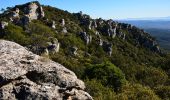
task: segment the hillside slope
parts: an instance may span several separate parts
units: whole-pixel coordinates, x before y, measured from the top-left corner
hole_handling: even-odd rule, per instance
[[[144,100],[153,100],[166,99],[170,97],[170,86],[169,77],[170,73],[169,69],[170,63],[169,59],[170,57],[168,54],[163,54],[161,49],[155,39],[149,34],[138,28],[129,24],[121,23],[111,20],[96,19],[92,19],[89,15],[83,14],[82,12],[76,13],[70,13],[53,7],[47,6],[42,6],[37,2],[32,2],[22,5],[18,5],[13,8],[7,9],[4,13],[0,14],[0,18],[1,22],[0,27],[1,29],[0,34],[0,38],[16,42],[23,46],[27,47],[28,49],[37,54],[42,56],[47,57],[63,65],[74,72],[75,72],[78,77],[85,81],[87,87],[86,91],[90,93],[96,100],[111,100],[115,99],[122,100],[130,99],[137,100],[135,99]],[[165,89],[166,92],[162,93]]]

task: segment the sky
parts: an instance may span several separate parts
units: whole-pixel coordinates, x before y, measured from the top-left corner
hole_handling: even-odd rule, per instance
[[[89,15],[93,18],[98,18],[100,17],[106,19],[118,19],[137,18],[141,18],[160,17],[165,17],[170,16],[170,0],[36,0],[38,1],[42,4],[44,5],[48,5],[72,12],[77,12],[81,11],[84,13]],[[23,4],[34,0],[0,0],[0,9],[2,8],[11,7],[19,4]]]

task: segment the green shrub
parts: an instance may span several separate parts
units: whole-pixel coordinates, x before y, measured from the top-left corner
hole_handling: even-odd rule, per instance
[[[169,100],[170,98],[170,86],[159,86],[154,89],[156,94],[161,98],[164,100]]]
[[[129,83],[125,85],[122,87],[122,92],[118,94],[116,100],[160,100],[160,98],[148,87],[143,86],[139,84],[129,84]]]
[[[162,70],[158,68],[150,67],[143,67],[143,69],[141,69],[137,72],[136,79],[142,84],[146,86],[154,87],[160,85],[164,85],[164,84],[167,80],[168,79],[168,75]]]
[[[28,36],[26,34],[21,27],[11,24],[9,24],[9,26],[5,28],[4,32],[5,32],[4,36],[2,37],[5,39],[16,42],[22,45],[26,45],[30,43],[29,40]]]
[[[86,87],[86,91],[95,99],[93,100],[115,100],[116,94],[113,90],[109,88],[102,85],[100,81],[93,79],[91,80],[85,80]]]
[[[113,64],[111,63],[106,62],[108,63],[105,63],[93,65],[88,66],[88,67],[85,72],[88,78],[91,79],[96,79],[100,81],[101,81],[101,83],[105,86],[111,87],[112,88],[116,91],[118,91],[125,82],[125,77],[121,70]]]

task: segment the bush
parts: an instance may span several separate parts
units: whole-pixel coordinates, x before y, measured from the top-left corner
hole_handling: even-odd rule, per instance
[[[160,99],[149,87],[145,87],[139,84],[129,84],[129,83],[125,85],[122,87],[122,92],[118,94],[116,99],[119,100],[160,100]]]
[[[11,24],[9,24],[9,26],[5,28],[4,32],[5,32],[4,36],[2,37],[5,39],[16,42],[22,45],[26,45],[30,43],[29,40],[28,36],[26,34],[21,27]]]
[[[102,85],[101,82],[98,81],[94,79],[92,80],[85,80],[86,86],[86,90],[94,99],[95,100],[115,100],[116,94],[113,90]]]
[[[143,69],[140,69],[137,74],[136,77],[137,80],[142,84],[147,86],[154,87],[160,85],[164,85],[164,84],[167,80],[168,79],[168,75],[162,70],[157,68],[151,67],[143,67]]]
[[[125,77],[121,70],[113,64],[111,63],[106,62],[108,63],[105,63],[93,65],[88,66],[88,67],[85,72],[88,78],[91,79],[95,79],[100,80],[103,85],[106,86],[113,88],[116,91],[118,91],[125,82]]]
[[[154,89],[156,94],[161,98],[164,100],[169,100],[170,98],[170,86],[159,86]]]

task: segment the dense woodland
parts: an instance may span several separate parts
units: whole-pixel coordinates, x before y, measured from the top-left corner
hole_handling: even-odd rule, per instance
[[[118,37],[113,38],[106,35],[104,30],[108,27],[106,25],[100,26],[94,29],[88,29],[88,25],[80,23],[84,20],[82,16],[86,16],[86,19],[91,20],[100,20],[98,19],[93,19],[88,15],[83,14],[79,13],[72,13],[48,6],[43,6],[43,8],[46,16],[37,20],[33,20],[28,24],[23,26],[23,25],[16,23],[10,22],[8,18],[6,13],[15,9],[18,8],[20,9],[20,16],[23,16],[23,10],[25,5],[18,5],[13,8],[11,7],[4,11],[4,13],[0,14],[0,21],[6,21],[10,24],[4,29],[0,29],[0,38],[3,39],[13,41],[22,45],[28,48],[36,46],[42,48],[47,46],[47,42],[49,42],[51,37],[56,38],[60,44],[60,49],[58,53],[51,53],[46,57],[58,62],[66,67],[76,73],[76,75],[86,83],[86,91],[92,95],[95,100],[162,100],[169,100],[170,96],[170,54],[163,52],[157,52],[150,48],[143,45],[142,46],[142,42],[136,45],[136,41],[140,41],[135,38],[139,34],[144,34],[141,36],[152,38],[148,33],[142,33],[144,32],[136,27],[130,30],[123,27],[129,24],[121,23],[117,23],[123,28],[120,30],[126,34],[126,40]],[[99,37],[95,35],[96,29],[101,35],[102,40],[106,41],[112,44],[112,54],[109,56],[106,50],[96,43]],[[79,32],[85,32],[93,37],[92,41],[88,44],[80,37]],[[61,19],[65,19],[65,25],[67,29],[67,33],[62,33]],[[69,53],[70,48],[75,46],[78,48],[77,55],[73,55]],[[35,50],[29,49],[37,54],[44,56],[41,52],[41,50]],[[56,29],[51,28],[51,25],[54,20],[56,23]]]

